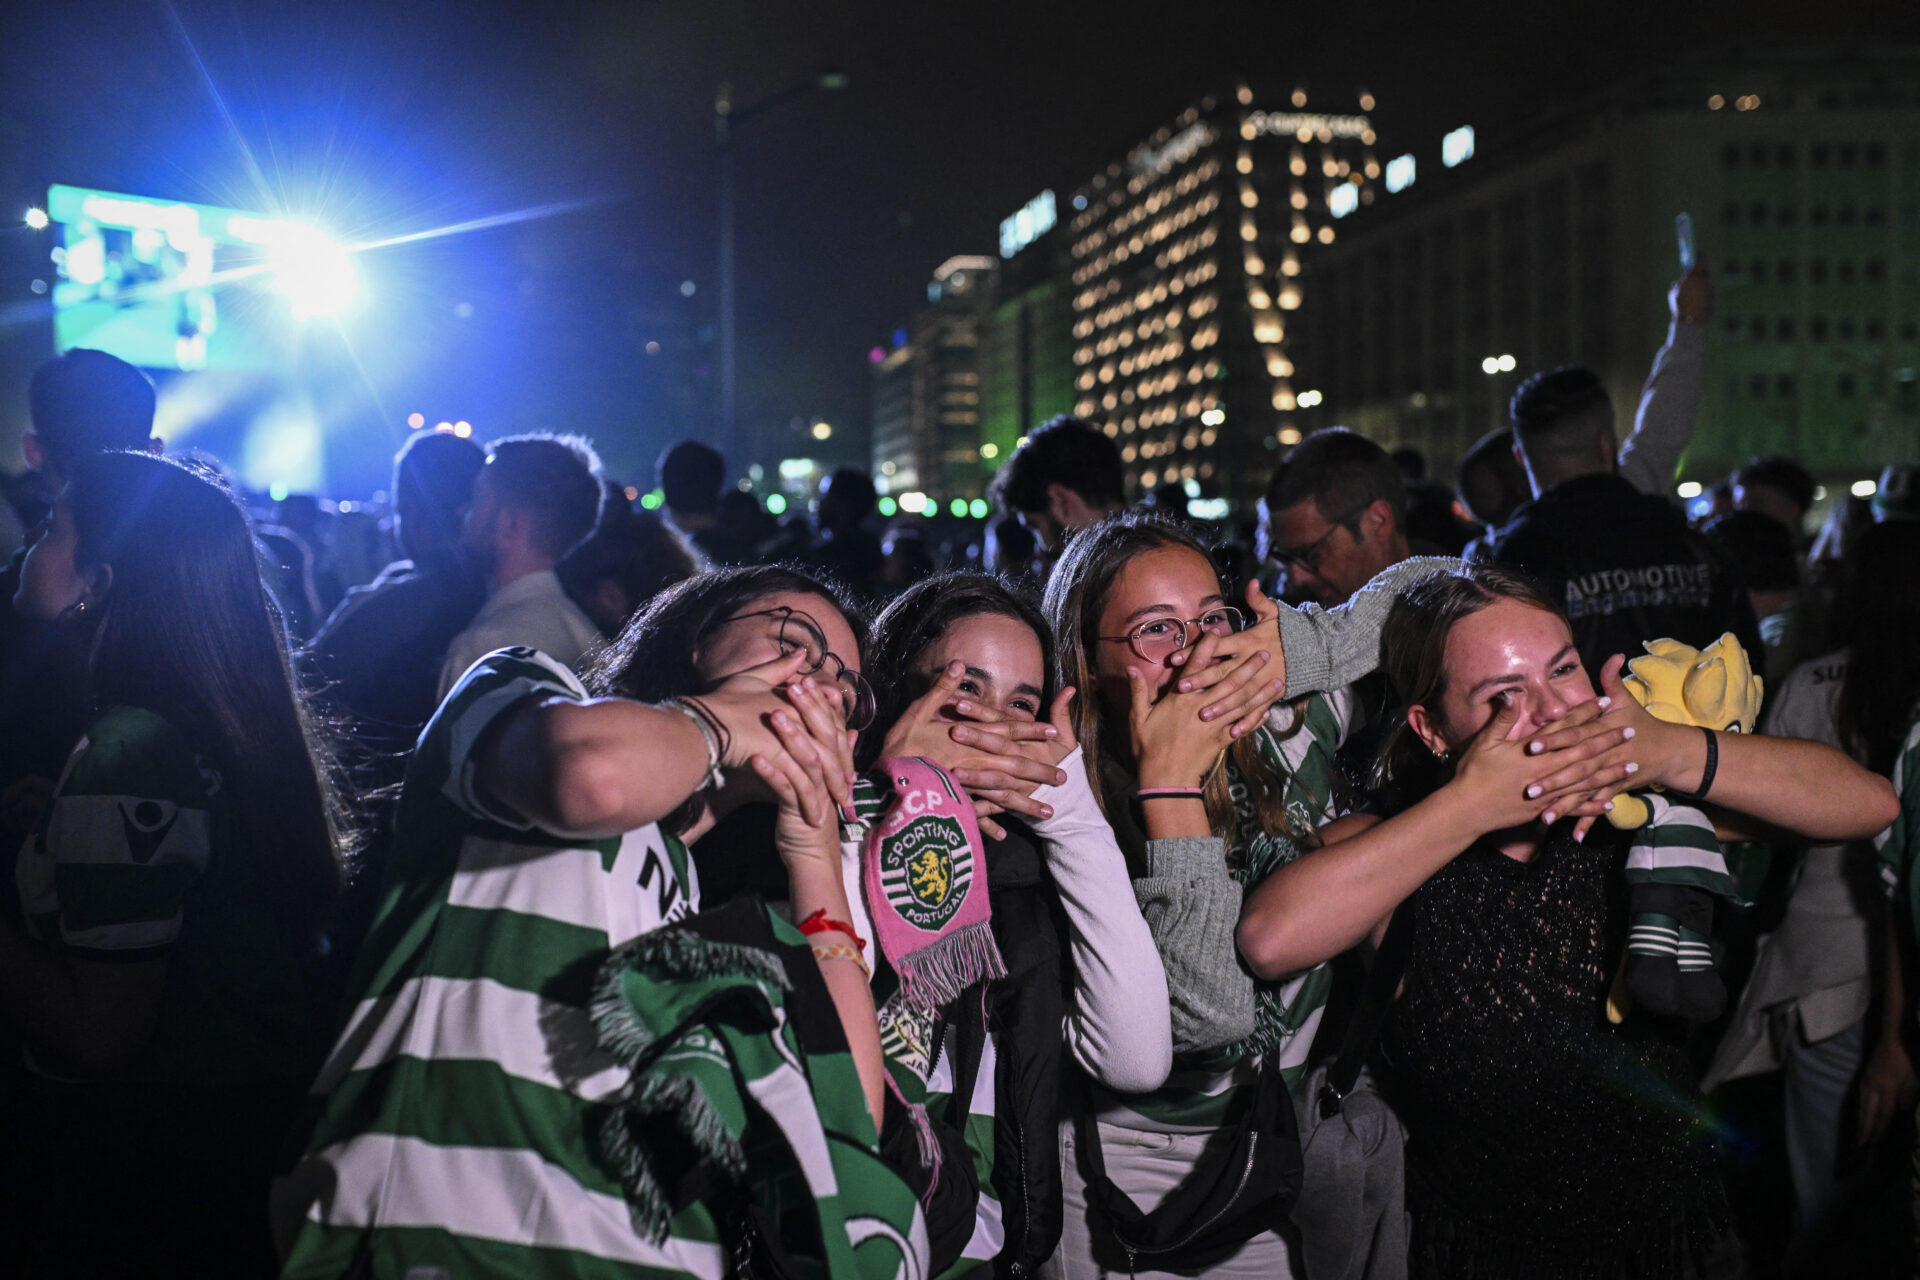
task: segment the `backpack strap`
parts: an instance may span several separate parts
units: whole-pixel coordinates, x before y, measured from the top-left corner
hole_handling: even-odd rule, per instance
[[[1342,1101],[1352,1088],[1382,1029],[1407,962],[1410,949],[1411,915],[1403,905],[1394,912],[1351,1020],[1339,1054],[1328,1071],[1316,1101],[1320,1119],[1328,1119],[1340,1112]]]

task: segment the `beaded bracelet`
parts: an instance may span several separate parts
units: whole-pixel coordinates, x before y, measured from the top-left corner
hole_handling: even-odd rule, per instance
[[[828,917],[824,908],[810,915],[797,926],[802,935],[813,935],[830,931],[842,933],[864,952],[868,942],[859,936],[851,924]]]
[[[856,964],[867,978],[871,980],[871,969],[859,950],[852,946],[842,943],[825,944],[817,943],[811,945],[812,952],[817,960],[831,960],[835,959],[850,960]]]
[[[724,785],[725,777],[720,765],[722,750],[721,734],[716,723],[711,722],[711,713],[693,700],[675,697],[664,699],[659,705],[679,712],[693,722],[700,732],[706,746],[708,774],[702,789],[717,789]]]

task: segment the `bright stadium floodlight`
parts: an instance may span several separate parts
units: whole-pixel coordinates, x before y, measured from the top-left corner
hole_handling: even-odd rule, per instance
[[[24,218],[25,224],[29,229],[38,230],[45,229],[49,224],[49,214],[43,209],[34,207],[27,210]]]
[[[278,288],[287,297],[295,320],[337,316],[353,304],[359,293],[359,278],[348,250],[312,227],[288,227],[285,234],[275,237],[270,257]]]

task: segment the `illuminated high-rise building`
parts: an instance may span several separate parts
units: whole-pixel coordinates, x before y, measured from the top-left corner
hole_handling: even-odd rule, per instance
[[[881,356],[874,369],[873,458],[876,487],[884,494],[916,493],[941,505],[953,498],[979,498],[993,466],[981,458],[981,334],[995,295],[996,259],[982,255],[958,255],[940,265],[928,286],[929,305],[914,318],[904,342]]]
[[[1920,454],[1920,59],[1912,49],[1879,49],[1846,56],[1801,52],[1682,62],[1645,71],[1549,118],[1490,121],[1415,141],[1403,185],[1338,223],[1339,241],[1308,264],[1309,300],[1299,319],[1299,386],[1317,393],[1300,426],[1348,425],[1387,445],[1420,447],[1441,475],[1482,433],[1507,427],[1510,395],[1530,372],[1569,363],[1593,368],[1607,385],[1624,431],[1668,324],[1667,292],[1681,271],[1676,216],[1683,213],[1718,296],[1694,433],[1678,478],[1691,494],[1754,454],[1793,453],[1825,481],[1868,481],[1884,464]]]
[[[1189,491],[1243,505],[1260,494],[1278,450],[1299,439],[1289,326],[1304,297],[1302,256],[1336,239],[1335,212],[1372,201],[1384,173],[1375,152],[1371,94],[1351,89],[1336,95],[1291,84],[1275,90],[1240,84],[1196,103],[1073,193],[1062,213],[1067,233],[1076,413],[1099,423],[1119,443],[1131,484],[1141,491],[1168,480],[1188,482]]]
[[[1053,417],[1074,412],[1076,399],[1070,257],[1066,250],[1065,229],[1058,224],[1055,193],[1049,188],[1002,222],[1000,236],[1001,263],[996,297],[982,333],[981,361],[982,428],[980,450],[989,476],[1032,428]]]

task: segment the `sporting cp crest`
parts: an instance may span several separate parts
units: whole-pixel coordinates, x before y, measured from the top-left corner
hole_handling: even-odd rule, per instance
[[[922,930],[939,930],[951,919],[965,901],[973,878],[973,851],[958,818],[942,814],[925,813],[908,821],[898,832],[879,841],[881,883],[888,901],[905,920]]]

